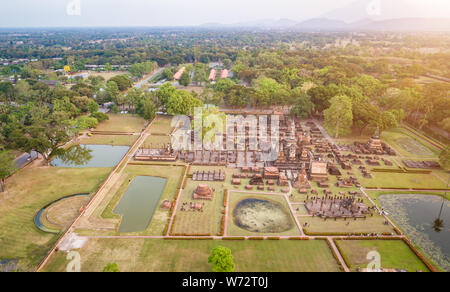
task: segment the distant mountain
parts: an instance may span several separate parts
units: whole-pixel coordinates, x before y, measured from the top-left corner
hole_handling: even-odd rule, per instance
[[[364,19],[350,23],[346,23],[342,21],[320,18],[318,19],[313,19],[302,22],[294,26],[294,29],[302,31],[450,31],[450,18],[443,19],[411,18],[392,19],[377,21],[369,19]]]
[[[229,28],[238,27],[259,28],[263,28],[267,29],[274,28],[286,28],[294,26],[297,22],[293,20],[287,19],[263,19],[261,20],[252,21],[246,22],[241,22],[228,24],[212,23],[208,23],[200,25],[201,27],[216,28]]]
[[[312,19],[301,22],[295,25],[293,28],[304,31],[339,31],[346,30],[349,28],[349,24],[346,23],[342,21],[326,19],[327,18],[314,18],[316,19]]]

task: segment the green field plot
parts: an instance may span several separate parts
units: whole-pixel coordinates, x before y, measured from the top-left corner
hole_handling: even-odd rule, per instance
[[[207,262],[213,248],[223,246],[231,249],[234,259],[236,272],[340,272],[339,266],[327,244],[324,240],[311,240],[307,241],[289,240],[266,240],[262,241],[238,240],[234,241],[216,240],[172,240],[150,239],[97,239],[91,238],[80,251],[81,257],[81,268],[82,272],[93,271],[101,271],[107,263],[114,262],[118,263],[120,271],[172,272],[211,272],[211,265]],[[51,259],[43,271],[65,271],[68,261],[65,253],[56,253]]]
[[[90,137],[84,137],[78,140],[79,145],[80,144],[91,145],[103,145],[124,146],[131,146],[138,138],[138,136],[134,135],[93,135]]]
[[[361,184],[365,187],[372,188],[403,188],[408,189],[412,188],[431,189],[446,189],[446,184],[434,175],[430,174],[406,173],[375,172],[371,172],[372,177],[371,179],[361,178],[360,179]]]
[[[188,179],[184,189],[179,199],[178,207],[176,213],[176,218],[174,226],[172,228],[172,234],[204,234],[217,235],[220,230],[222,215],[223,215],[222,210],[224,210],[224,186],[222,182],[196,182]],[[214,189],[212,200],[193,200],[193,193],[199,184],[205,184]],[[189,205],[191,203],[197,203],[204,204],[202,211],[194,211],[190,210]],[[182,206],[186,203],[185,207]]]
[[[173,116],[168,116],[158,115],[150,127],[149,132],[152,134],[157,134],[170,135],[174,128],[171,124]]]
[[[136,115],[126,114],[109,114],[109,120],[103,122],[99,124],[95,131],[116,132],[136,133],[140,133],[144,129],[148,123],[142,118]]]
[[[404,129],[396,129],[395,130],[385,131],[382,134],[382,140],[386,142],[396,150],[399,154],[410,157],[432,157],[437,155],[438,151],[434,148],[433,148],[424,141],[420,140],[416,137],[409,136]]]
[[[360,268],[366,268],[370,261],[367,258],[368,253],[372,251],[377,251],[381,257],[381,267],[385,269],[397,269],[406,270],[411,272],[422,271],[429,271],[425,264],[419,259],[409,247],[408,245],[401,240],[337,240],[336,243],[347,263],[352,271],[356,271]]]
[[[36,213],[42,208],[53,201],[66,196],[78,193],[94,193],[110,172],[111,168],[56,168],[48,167],[38,168],[30,167],[21,170],[15,175],[7,180],[7,191],[0,194],[0,247],[0,259],[19,259],[19,267],[23,270],[34,270],[57,239],[56,235],[45,233],[39,230],[34,224],[33,219]]]
[[[383,234],[384,233],[395,234],[394,228],[390,225],[386,225],[384,224],[386,220],[384,217],[374,214],[373,218],[368,215],[367,219],[347,219],[345,222],[344,219],[336,219],[338,220],[328,218],[327,220],[317,217],[303,217],[299,216],[298,219],[306,234],[327,234],[331,235],[336,234],[355,234],[355,235],[371,233]],[[305,222],[308,225],[305,227]]]

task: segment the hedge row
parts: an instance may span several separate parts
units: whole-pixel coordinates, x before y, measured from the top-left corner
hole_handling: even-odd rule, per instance
[[[214,238],[212,237],[191,237],[187,238],[179,237],[165,237],[164,240],[214,240]]]
[[[326,240],[327,244],[333,255],[333,256],[338,264],[339,268],[342,270],[344,270],[344,268],[340,260],[329,240]]]
[[[245,237],[232,237],[234,238],[228,237],[223,237],[222,240],[245,240]]]
[[[289,240],[310,240],[310,238],[306,237],[293,237],[289,238]]]
[[[343,251],[342,249],[336,241],[334,241],[336,246],[344,261],[347,267],[350,269],[351,265],[346,255]]]
[[[224,192],[224,205],[225,209],[227,207],[228,195],[228,189],[225,189]]]
[[[432,265],[429,262],[422,254],[418,252],[416,248],[405,238],[402,238],[402,239],[414,253],[427,267],[431,272],[438,272],[438,270]]]
[[[207,233],[208,234],[194,233],[171,233],[171,236],[181,236],[194,237],[198,236],[199,237],[208,237],[212,236],[211,234]]]
[[[225,223],[225,215],[222,216],[220,231],[218,234],[218,236],[222,236],[224,235]]]
[[[429,174],[433,171],[429,170],[417,170],[393,169],[389,169],[376,168],[372,169],[372,172],[387,173],[400,173],[409,174],[407,173],[414,174]]]

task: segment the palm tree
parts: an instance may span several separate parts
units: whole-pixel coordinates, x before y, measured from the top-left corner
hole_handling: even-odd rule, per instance
[[[446,194],[446,191],[442,199],[442,202],[440,210],[438,217],[439,218],[436,218],[433,224],[433,228],[437,233],[441,232],[444,226],[444,223],[442,219],[441,218],[443,208],[446,198],[445,200],[447,192]],[[450,184],[450,178],[449,176],[449,180],[447,184],[447,190]]]

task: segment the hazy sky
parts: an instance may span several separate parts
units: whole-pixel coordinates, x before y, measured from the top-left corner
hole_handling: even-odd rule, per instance
[[[330,11],[347,5],[357,0],[8,0],[2,1],[0,13],[0,27],[17,27],[32,26],[36,27],[51,26],[170,26],[197,25],[210,22],[229,23],[252,21],[262,19],[271,19],[288,18],[294,20],[303,20],[318,17]],[[443,17],[450,15],[450,0],[401,0],[421,5],[425,14],[422,16]],[[359,0],[360,1],[386,1],[384,0]],[[81,4],[78,11],[77,2]],[[70,6],[71,3],[76,5]]]

